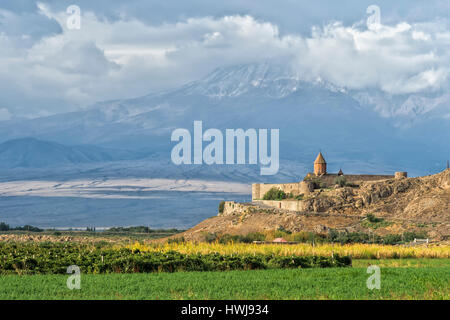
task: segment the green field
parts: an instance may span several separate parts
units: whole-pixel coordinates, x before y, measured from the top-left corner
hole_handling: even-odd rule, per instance
[[[390,260],[353,260],[353,268],[299,269],[283,269],[217,272],[189,272],[138,274],[117,274],[81,275],[81,290],[69,290],[66,286],[68,275],[31,275],[26,276],[10,275],[0,276],[0,299],[450,299],[450,259],[392,259]],[[373,264],[381,266],[381,289],[367,290],[366,281],[370,275],[366,273],[366,266]]]

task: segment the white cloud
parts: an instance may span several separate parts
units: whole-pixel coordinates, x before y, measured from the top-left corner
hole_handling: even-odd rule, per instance
[[[346,27],[339,23],[326,26],[321,30],[315,29],[311,38],[305,39],[305,46],[299,56],[299,64],[301,69],[306,71],[312,77],[320,77],[338,85],[354,89],[359,89],[369,87],[379,88],[388,93],[395,94],[415,93],[424,90],[438,89],[448,78],[450,69],[449,54],[449,49],[434,36],[416,29],[419,26],[413,26],[406,23],[401,23],[394,26],[382,26],[377,31],[367,30],[361,30],[355,26]]]
[[[278,28],[275,24],[258,20],[250,16],[200,17],[169,24],[149,25],[131,17],[124,17],[112,21],[97,17],[94,13],[82,11],[82,30],[68,30],[66,26],[67,13],[63,12],[54,12],[44,5],[38,4],[42,15],[59,23],[62,32],[46,35],[25,48],[17,44],[17,39],[4,32],[0,32],[0,84],[0,92],[9,103],[8,108],[14,112],[15,105],[30,112],[27,116],[34,116],[43,112],[60,112],[90,104],[94,101],[142,95],[150,91],[173,87],[200,77],[218,66],[256,62],[273,58],[291,61],[306,80],[323,79],[336,85],[354,89],[373,87],[391,94],[406,94],[439,89],[448,81],[450,66],[449,52],[450,34],[446,23],[440,21],[417,24],[400,23],[393,26],[383,25],[374,32],[360,25],[346,26],[340,23],[333,23],[320,28],[314,28],[310,37],[303,37],[296,34],[280,35]],[[13,13],[8,12],[8,20],[16,20]],[[26,33],[22,38],[31,43]]]

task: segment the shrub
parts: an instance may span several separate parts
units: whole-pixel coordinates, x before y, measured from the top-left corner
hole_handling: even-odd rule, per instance
[[[400,243],[402,240],[402,236],[397,234],[389,234],[384,237],[383,236],[382,242],[385,244],[392,245]]]
[[[422,232],[405,232],[402,234],[388,234],[381,236],[374,234],[369,234],[361,232],[339,232],[335,230],[330,230],[327,241],[334,243],[346,244],[357,243],[372,243],[377,244],[396,245],[413,241],[415,237],[416,238],[427,238],[427,234]]]
[[[239,235],[235,235],[225,234],[219,238],[218,242],[222,244],[226,244],[232,242],[242,242],[240,241],[240,237]]]
[[[292,232],[288,230],[287,231],[284,227],[280,226],[277,230],[277,231],[282,233],[285,234],[292,234]]]
[[[366,215],[366,219],[367,218],[369,222],[375,223],[382,222],[383,220],[382,218],[378,218],[373,214],[369,213]]]
[[[169,238],[167,241],[167,243],[171,244],[174,243],[176,244],[185,243],[186,241],[184,237],[178,237],[174,238]]]
[[[386,227],[392,224],[392,222],[386,221],[382,218],[378,218],[374,215],[369,213],[369,214],[366,215],[367,220],[362,222],[361,225],[363,227],[377,229],[377,228]]]
[[[347,257],[341,257],[336,254],[332,257],[311,254],[305,255],[279,255],[271,253],[237,253],[227,254],[215,252],[203,253],[181,253],[173,250],[162,252],[156,251],[148,252],[144,250],[125,248],[113,249],[109,247],[96,248],[88,245],[72,244],[68,243],[62,244],[20,244],[0,243],[0,274],[66,274],[67,266],[72,265],[78,265],[83,273],[113,273],[164,272],[189,271],[215,271],[280,268],[339,267],[351,266],[351,260]]]
[[[281,200],[286,199],[286,193],[283,191],[277,188],[273,187],[264,195],[263,200]]]
[[[111,232],[115,232],[134,233],[150,233],[153,231],[147,226],[133,226],[129,227],[113,227],[108,229],[107,231]],[[90,228],[90,231],[95,231],[95,228]]]
[[[308,181],[312,183],[314,189],[322,189],[327,187],[327,185],[319,179],[315,177],[306,177],[305,176],[304,181]]]
[[[344,186],[351,187],[357,187],[359,186],[350,182],[347,182],[346,178],[344,176],[340,176],[336,178],[335,177],[334,184],[341,186],[339,187],[346,187]]]
[[[218,235],[215,233],[207,233],[204,238],[204,241],[209,243],[216,242],[214,241],[218,240]]]
[[[336,178],[335,177],[334,183],[340,186],[341,187],[345,187],[347,185],[347,181],[345,177],[341,176],[340,176]]]
[[[224,244],[231,243],[229,242],[240,243],[251,243],[254,241],[265,241],[267,237],[263,234],[258,232],[253,232],[255,233],[249,233],[246,235],[235,235],[225,234],[219,237],[219,238],[218,242]]]
[[[223,213],[224,209],[225,201],[221,201],[219,204],[218,208],[218,212],[221,213]]]
[[[247,242],[249,243],[255,241],[264,241],[266,240],[266,236],[262,233],[258,232],[252,232],[254,233],[250,233],[243,237],[243,239],[246,240],[242,242]]]
[[[404,232],[402,237],[404,242],[410,242],[414,240],[415,238],[420,239],[424,239],[428,237],[427,233],[425,232],[416,232],[412,231],[414,232]]]
[[[303,231],[302,231],[295,233],[293,236],[293,241],[305,243],[309,241],[311,238],[311,232]]]

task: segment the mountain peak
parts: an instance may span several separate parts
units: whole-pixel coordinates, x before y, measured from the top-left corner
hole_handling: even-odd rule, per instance
[[[285,64],[269,62],[264,62],[260,63],[255,63],[229,66],[216,69],[201,80],[195,81],[181,88],[185,94],[197,94],[215,98],[230,97],[235,97],[243,95],[261,95],[274,98],[281,98],[290,94],[298,89],[302,82],[299,76],[293,69],[290,64]]]

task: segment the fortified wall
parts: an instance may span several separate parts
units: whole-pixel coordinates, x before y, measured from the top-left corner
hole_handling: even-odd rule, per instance
[[[381,180],[392,179],[396,176],[392,175],[366,175],[368,174],[359,175],[349,174],[351,175],[343,174],[342,175],[336,174],[330,174],[328,173],[321,176],[316,176],[312,173],[308,173],[304,180],[316,180],[322,183],[327,187],[336,185],[335,181],[337,177],[341,177],[345,178],[346,182],[358,185],[363,182],[370,181],[376,181]]]
[[[218,214],[220,216],[226,216],[236,214],[240,214],[247,213],[248,211],[249,206],[245,204],[240,203],[233,201],[225,201],[224,206],[223,212]]]
[[[217,214],[219,216],[242,215],[251,212],[252,208],[256,208],[255,205],[262,205],[266,207],[291,211],[306,211],[307,207],[303,201],[299,200],[286,200],[280,201],[272,200],[257,200],[250,203],[240,203],[233,201],[225,201],[224,206],[223,212]]]
[[[262,200],[265,194],[272,188],[276,188],[285,192],[286,193],[290,193],[294,196],[301,195],[299,194],[308,195],[314,190],[314,186],[316,182],[320,183],[324,187],[331,187],[335,185],[336,178],[341,177],[345,178],[346,182],[356,185],[360,185],[362,182],[384,180],[389,179],[406,177],[406,173],[402,172],[396,172],[395,175],[349,175],[327,174],[320,176],[316,176],[310,173],[305,177],[305,181],[295,183],[277,184],[270,184],[262,183],[252,184],[252,201],[258,200]]]

